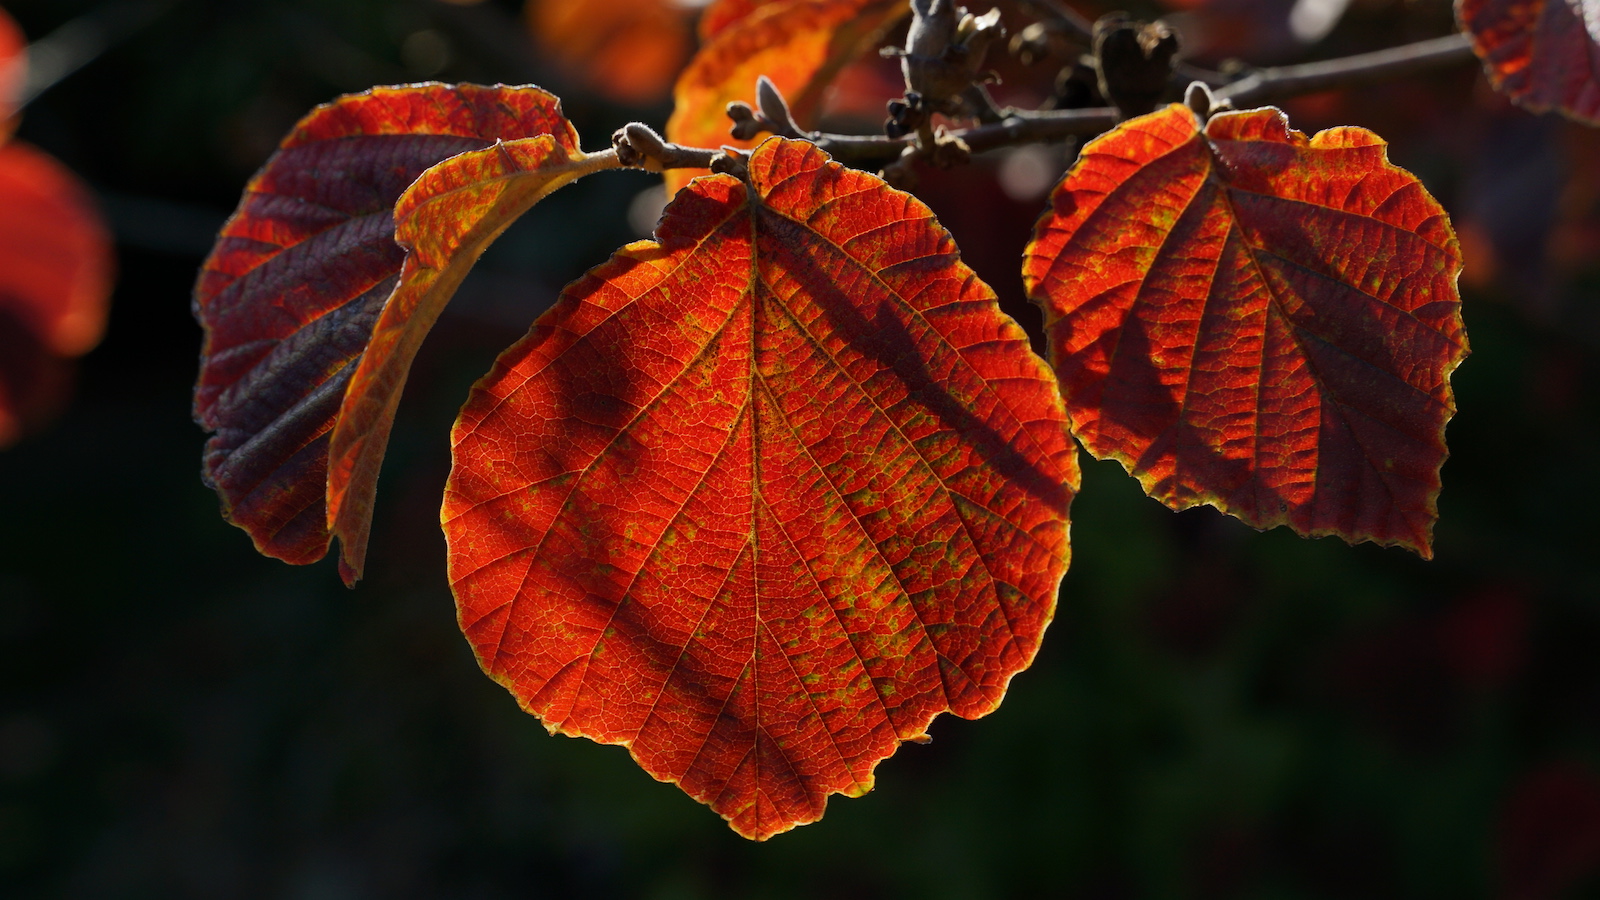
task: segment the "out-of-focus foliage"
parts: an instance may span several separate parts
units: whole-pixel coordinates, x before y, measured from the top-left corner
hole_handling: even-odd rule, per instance
[[[0,449],[8,446],[55,415],[69,394],[71,359],[88,351],[101,339],[113,276],[112,248],[108,231],[85,184],[50,155],[9,137],[26,82],[28,57],[21,29],[0,8]]]
[[[1013,681],[1003,708],[980,723],[941,719],[929,745],[903,748],[877,790],[782,840],[752,846],[617,751],[548,736],[481,672],[455,627],[436,515],[450,460],[445,434],[473,382],[561,289],[631,236],[617,212],[660,180],[646,175],[586,179],[550,197],[492,247],[423,347],[394,427],[369,582],[350,596],[329,564],[301,571],[258,557],[243,534],[222,525],[192,462],[203,440],[187,409],[201,334],[185,306],[196,268],[245,181],[307,108],[367,85],[425,78],[555,85],[562,76],[521,42],[521,5],[315,0],[226,4],[189,0],[30,104],[19,135],[68,163],[101,192],[117,237],[122,275],[106,341],[82,360],[77,399],[53,428],[0,457],[0,894],[10,897],[964,897],[1593,897],[1600,888],[1600,817],[1591,798],[1600,766],[1599,531],[1572,474],[1600,468],[1600,165],[1592,129],[1519,111],[1486,87],[1475,68],[1285,104],[1296,127],[1309,132],[1347,123],[1374,129],[1464,227],[1464,301],[1475,354],[1459,371],[1435,558],[1251,530],[1203,508],[1174,515],[1145,497],[1114,463],[1090,463],[1074,508],[1074,560],[1058,616],[1033,667]],[[922,170],[919,191],[1014,316],[1037,327],[1014,270],[1046,190],[1026,174],[1066,160],[1059,147],[1007,153],[949,171]],[[1355,3],[1323,45],[1284,48],[1289,60],[1351,52],[1445,32],[1449,9],[1423,3]],[[29,35],[45,35],[98,5],[92,0],[10,0]],[[605,135],[620,119],[608,100],[563,88],[564,109],[584,134]],[[1008,68],[998,91],[1035,91]]]
[[[1540,112],[1554,109],[1583,122],[1600,125],[1600,7],[1590,0],[1456,0],[1462,28],[1472,36],[1475,51],[1483,59],[1489,79],[1499,89],[1530,110]]]
[[[648,105],[667,98],[674,79],[694,49],[695,4],[673,0],[527,0],[524,12],[533,42],[569,75],[588,88],[621,103]]]

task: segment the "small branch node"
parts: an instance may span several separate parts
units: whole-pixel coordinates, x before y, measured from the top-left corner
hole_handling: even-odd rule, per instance
[[[980,15],[975,15],[952,2],[913,3],[913,20],[907,33],[906,46],[899,54],[908,103],[912,95],[919,96],[927,112],[962,117],[974,115],[967,93],[968,87],[982,78],[984,62],[990,46],[1007,36],[997,8]],[[898,123],[905,133],[918,127],[903,121]]]
[[[1094,50],[1097,61],[1099,91],[1104,98],[1119,109],[1126,119],[1153,111],[1166,92],[1179,47],[1177,35],[1161,21],[1146,23],[1133,22],[1125,13],[1110,13],[1095,22]]]
[[[766,76],[758,76],[756,91],[760,117],[768,127],[767,130],[784,137],[794,139],[814,139],[815,135],[801,128],[794,120],[789,105],[778,89]]]
[[[1199,81],[1191,82],[1185,91],[1184,102],[1203,124],[1212,116],[1221,111],[1233,108],[1231,102],[1225,99],[1218,99],[1206,83]]]
[[[731,136],[739,140],[751,140],[768,129],[758,113],[747,104],[741,101],[733,101],[727,105],[726,112],[733,123],[730,129]]]
[[[618,161],[623,167],[640,168],[653,172],[660,172],[673,168],[705,168],[711,163],[716,151],[687,147],[667,142],[650,127],[635,121],[619,129],[612,135],[612,145],[616,152]]]
[[[710,158],[708,168],[714,173],[731,175],[742,180],[746,179],[748,175],[748,157],[744,152],[736,148],[726,146],[715,152]]]
[[[927,154],[929,161],[938,168],[945,169],[970,163],[972,154],[972,148],[959,136],[940,128],[935,136],[932,148]]]
[[[879,176],[892,187],[909,192],[915,190],[919,181],[914,168],[914,162],[919,153],[915,147],[907,146],[896,159],[881,170]]]

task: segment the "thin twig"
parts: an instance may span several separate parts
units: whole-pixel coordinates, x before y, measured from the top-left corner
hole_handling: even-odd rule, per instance
[[[1338,88],[1358,86],[1397,78],[1474,59],[1470,39],[1464,34],[1454,34],[1379,51],[1300,65],[1259,69],[1213,91],[1217,100],[1230,102],[1237,107],[1248,107],[1288,97]]]
[[[1088,108],[1040,112],[1025,116],[1010,116],[1001,122],[954,132],[954,136],[961,138],[975,153],[1007,146],[1061,140],[1066,138],[1097,135],[1113,127],[1119,119],[1118,112],[1110,107]]]
[[[1108,130],[1118,122],[1118,112],[1110,107],[1066,110],[1026,111],[1008,110],[1009,115],[998,122],[947,132],[946,139],[960,139],[975,153],[1020,144],[1055,141],[1074,136],[1092,136]],[[906,148],[915,144],[915,134],[894,138],[868,135],[820,134],[816,140],[818,146],[839,162],[857,167],[877,162],[885,163],[898,159]]]
[[[635,121],[619,129],[612,135],[612,149],[606,152],[615,154],[621,166],[656,172],[677,168],[710,168],[732,155],[728,151],[689,147],[667,142],[649,126]]]
[[[1204,68],[1180,60],[1173,65],[1172,84],[1181,89],[1196,81],[1203,83],[1210,87],[1214,88],[1226,85],[1238,79],[1237,75],[1231,76],[1227,74]]]
[[[1076,38],[1086,46],[1091,45],[1093,40],[1093,24],[1085,17],[1058,0],[1022,0],[1022,4],[1042,17],[1062,33]]]
[[[1474,58],[1466,36],[1453,35],[1371,53],[1300,65],[1256,70],[1211,92],[1217,101],[1244,107],[1297,95],[1400,77]],[[942,133],[939,141],[957,141],[973,153],[1030,143],[1058,141],[1071,137],[1090,137],[1107,131],[1120,121],[1118,110],[1108,107],[1059,110],[999,109],[1002,120]],[[818,134],[808,137],[837,161],[854,167],[873,168],[896,162],[918,144],[916,133],[895,137],[879,135]],[[619,144],[627,165],[641,165],[656,171],[667,168],[705,168],[724,152],[666,143],[636,122],[618,133],[622,141],[632,145],[643,161],[633,161]]]
[[[20,97],[20,105],[25,107],[40,95],[108,50],[153,22],[174,5],[174,0],[128,0],[101,6],[64,24],[28,47],[28,76]]]

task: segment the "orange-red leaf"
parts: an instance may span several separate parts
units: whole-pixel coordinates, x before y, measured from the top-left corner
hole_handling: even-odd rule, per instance
[[[443,159],[506,139],[552,134],[562,147],[576,151],[576,136],[554,97],[533,87],[426,84],[375,89],[321,106],[301,121],[247,187],[239,208],[225,225],[196,285],[195,312],[206,332],[194,409],[198,422],[214,434],[207,443],[202,474],[223,499],[224,515],[249,533],[261,552],[294,563],[312,563],[326,554],[329,538],[326,507],[328,441],[347,383],[400,272],[405,253],[394,241],[393,205],[418,175]]]
[[[1600,5],[1593,0],[1457,0],[1457,16],[1464,31],[1468,33],[1492,83],[1519,104],[1536,113],[1555,109],[1570,117],[1592,124],[1600,124]]]
[[[405,379],[425,336],[485,248],[518,217],[551,192],[588,173],[618,165],[614,150],[590,156],[564,146],[554,137],[548,135],[504,143],[454,156],[423,172],[394,206],[397,243],[408,249],[397,286],[385,304],[347,388],[330,441],[327,495],[328,525],[341,544],[340,574],[351,586],[361,576],[379,470]]]
[[[875,765],[946,710],[970,718],[990,712],[1036,652],[1068,560],[1066,512],[1079,478],[1054,379],[924,205],[870,175],[837,166],[811,144],[770,139],[751,156],[748,183],[723,174],[697,180],[668,207],[654,241],[632,244],[573,285],[473,390],[454,431],[454,463],[442,513],[461,625],[485,670],[553,731],[626,746],[649,774],[679,786],[756,840],[820,818],[829,794],[869,791]]]
[[[48,414],[63,396],[65,370],[60,361],[85,353],[101,340],[112,283],[112,245],[109,232],[82,181],[53,158],[23,142],[0,144],[0,447],[14,441],[26,427]]]
[[[723,30],[772,0],[712,0],[703,11],[698,24],[698,32],[702,41],[707,41]]]
[[[1094,455],[1121,461],[1151,495],[1176,510],[1208,503],[1260,529],[1286,523],[1300,533],[1407,546],[1428,557],[1444,448],[1443,428],[1455,409],[1448,376],[1467,352],[1456,284],[1462,260],[1446,214],[1413,176],[1389,163],[1382,139],[1360,128],[1334,128],[1307,140],[1273,108],[1217,115],[1201,133],[1193,113],[1176,105],[1129,122],[1089,144],[1056,193],[1025,254],[1024,276],[1030,295],[1045,311],[1051,362],[1060,378],[1075,434]]]
[[[792,110],[803,126],[815,111],[829,80],[847,63],[878,44],[889,27],[910,12],[906,0],[777,0],[758,6],[719,31],[700,50],[679,77],[674,92],[674,111],[666,126],[668,140],[693,147],[753,146],[754,142],[733,140],[725,107],[734,100],[755,105],[756,79],[764,74],[788,100]],[[666,172],[668,192],[674,192],[704,170],[677,169]]]
[[[525,8],[528,26],[540,50],[568,74],[613,100],[638,105],[653,103],[666,98],[677,75],[693,49],[692,5],[674,0],[529,0]]]

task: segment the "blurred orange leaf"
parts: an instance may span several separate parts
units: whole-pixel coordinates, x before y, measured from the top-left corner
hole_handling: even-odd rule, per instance
[[[1300,533],[1407,546],[1428,557],[1445,450],[1443,430],[1455,407],[1448,377],[1468,351],[1456,285],[1461,252],[1444,211],[1411,174],[1388,163],[1385,142],[1364,128],[1333,128],[1307,140],[1274,108],[1219,114],[1202,129],[1188,107],[1174,106],[1124,123],[1089,144],[1056,191],[1025,253],[1024,278],[1031,297],[1044,308],[1050,360],[1059,375],[1075,434],[1096,457],[1118,459],[1152,496],[1176,510],[1207,503],[1260,529],[1285,523]]]
[[[85,353],[101,340],[114,276],[111,234],[81,180],[54,158],[24,143],[0,144],[0,353],[6,357],[0,364],[0,446],[10,443],[51,411],[62,396],[64,373],[58,362]]]
[[[666,126],[666,137],[673,142],[695,147],[754,146],[755,140],[733,140],[725,107],[734,100],[754,104],[757,78],[764,75],[784,94],[801,126],[808,126],[829,81],[844,65],[878,45],[891,25],[910,13],[906,0],[776,0],[759,6],[721,30],[702,47],[679,78],[674,89],[674,111]],[[670,194],[704,170],[675,169],[665,173]]]
[[[698,31],[702,42],[707,41],[723,30],[751,13],[756,9],[773,0],[714,0],[705,7],[699,22]]]
[[[1591,124],[1600,124],[1600,5],[1593,0],[1457,0],[1457,13],[1462,29],[1467,32],[1492,84],[1520,105],[1536,113],[1554,109],[1572,118]]]
[[[692,5],[671,0],[529,0],[524,10],[528,25],[538,46],[566,73],[608,98],[628,104],[647,105],[667,97],[673,80],[693,51]]]
[[[484,669],[552,731],[626,746],[645,771],[708,804],[741,835],[760,840],[821,817],[830,794],[861,795],[872,788],[874,767],[946,710],[971,719],[996,709],[1012,676],[1029,665],[1052,614],[1069,553],[1067,513],[1079,476],[1054,379],[924,205],[869,174],[838,166],[810,143],[770,138],[751,155],[747,181],[720,174],[697,180],[670,204],[652,241],[633,243],[571,286],[473,390],[452,433],[454,463],[442,513],[460,622]]]

